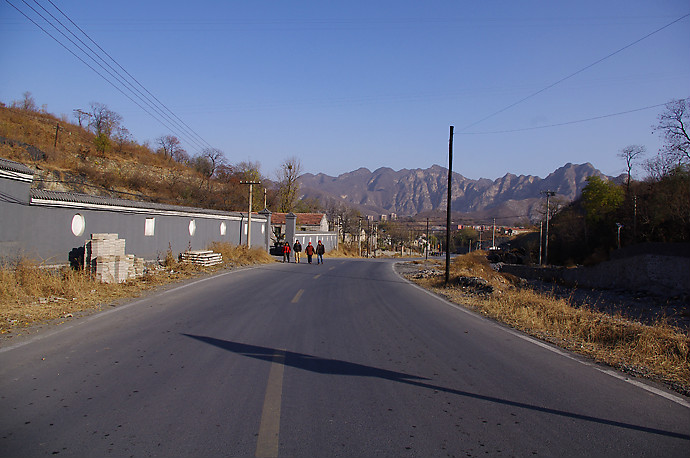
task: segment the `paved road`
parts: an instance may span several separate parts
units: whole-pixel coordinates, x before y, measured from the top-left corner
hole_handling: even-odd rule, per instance
[[[326,265],[279,264],[234,271],[190,283],[51,330],[25,342],[4,342],[0,352],[0,456],[369,456],[690,456],[690,409],[686,399],[639,386],[445,302],[398,278],[389,261],[327,259]]]

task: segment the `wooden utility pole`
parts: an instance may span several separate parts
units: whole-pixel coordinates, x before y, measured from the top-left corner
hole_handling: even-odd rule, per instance
[[[251,249],[251,222],[252,204],[253,184],[260,184],[260,182],[252,181],[240,181],[240,184],[245,184],[249,185],[248,211],[247,234],[247,247]]]
[[[450,126],[449,145],[449,158],[448,177],[447,200],[447,222],[446,245],[446,259],[445,282],[446,286],[450,280],[450,276],[449,272],[450,268],[450,258],[451,218],[451,200],[452,194],[451,190],[452,180],[452,164],[453,142],[453,136],[454,126]]]
[[[55,136],[53,153],[55,153],[58,140],[58,135],[60,128],[59,123],[56,124]]]
[[[548,252],[549,230],[550,208],[549,198],[556,195],[555,191],[547,190],[545,191],[541,191],[541,193],[546,195],[546,221],[545,238],[544,259],[544,263],[548,266]]]

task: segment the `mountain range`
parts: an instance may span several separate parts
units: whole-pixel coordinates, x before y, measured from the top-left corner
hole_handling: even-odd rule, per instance
[[[323,202],[340,202],[357,209],[364,215],[387,215],[393,213],[399,216],[431,215],[437,212],[446,210],[448,169],[437,164],[427,169],[405,169],[397,171],[384,167],[373,171],[363,168],[334,177],[323,174],[305,174],[300,177],[301,198],[316,198]],[[495,180],[483,178],[476,180],[467,178],[454,171],[452,179],[452,211],[479,220],[488,220],[495,218],[503,224],[513,224],[527,220],[534,221],[541,219],[545,208],[543,191],[555,191],[554,202],[566,203],[575,199],[582,191],[589,176],[595,175],[605,179],[614,179],[603,174],[590,163],[580,164],[567,163],[543,179],[537,176],[508,174]]]

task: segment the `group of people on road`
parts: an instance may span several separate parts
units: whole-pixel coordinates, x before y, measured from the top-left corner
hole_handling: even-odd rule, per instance
[[[323,264],[323,256],[325,253],[325,247],[319,239],[316,247],[315,248],[310,241],[304,250],[307,257],[307,263],[312,264],[313,255],[316,254],[317,258],[317,264]],[[283,245],[283,262],[290,262],[290,255],[291,251],[294,251],[294,258],[296,263],[300,263],[300,257],[302,250],[302,245],[297,239],[291,249],[289,242]]]

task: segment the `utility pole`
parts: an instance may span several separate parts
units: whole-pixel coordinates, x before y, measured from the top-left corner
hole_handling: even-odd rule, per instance
[[[635,194],[633,197],[633,242],[634,244],[637,240],[637,197]]]
[[[55,137],[54,144],[54,148],[53,153],[57,152],[56,151],[56,149],[58,138],[58,133],[60,129],[59,123],[57,123],[56,126]]]
[[[252,181],[240,181],[240,184],[245,184],[249,185],[248,210],[247,236],[247,247],[251,249],[251,218],[252,208],[253,184],[260,184],[260,182]]]
[[[541,191],[541,193],[546,195],[546,221],[545,240],[544,261],[548,266],[548,241],[549,227],[550,211],[549,198],[555,195],[555,191],[548,190],[546,191]]]
[[[447,220],[446,243],[446,255],[445,284],[447,285],[450,280],[450,276],[449,272],[450,268],[450,247],[451,205],[451,200],[452,194],[451,190],[452,180],[452,165],[453,143],[453,136],[454,126],[450,125],[449,142],[449,159],[447,193]]]
[[[496,230],[495,218],[493,218],[493,222],[492,239],[492,249],[495,249],[495,228]]]
[[[542,229],[543,223],[544,222],[540,221],[540,226],[539,245],[539,264],[541,267],[542,263],[542,252],[543,238],[543,234]]]

